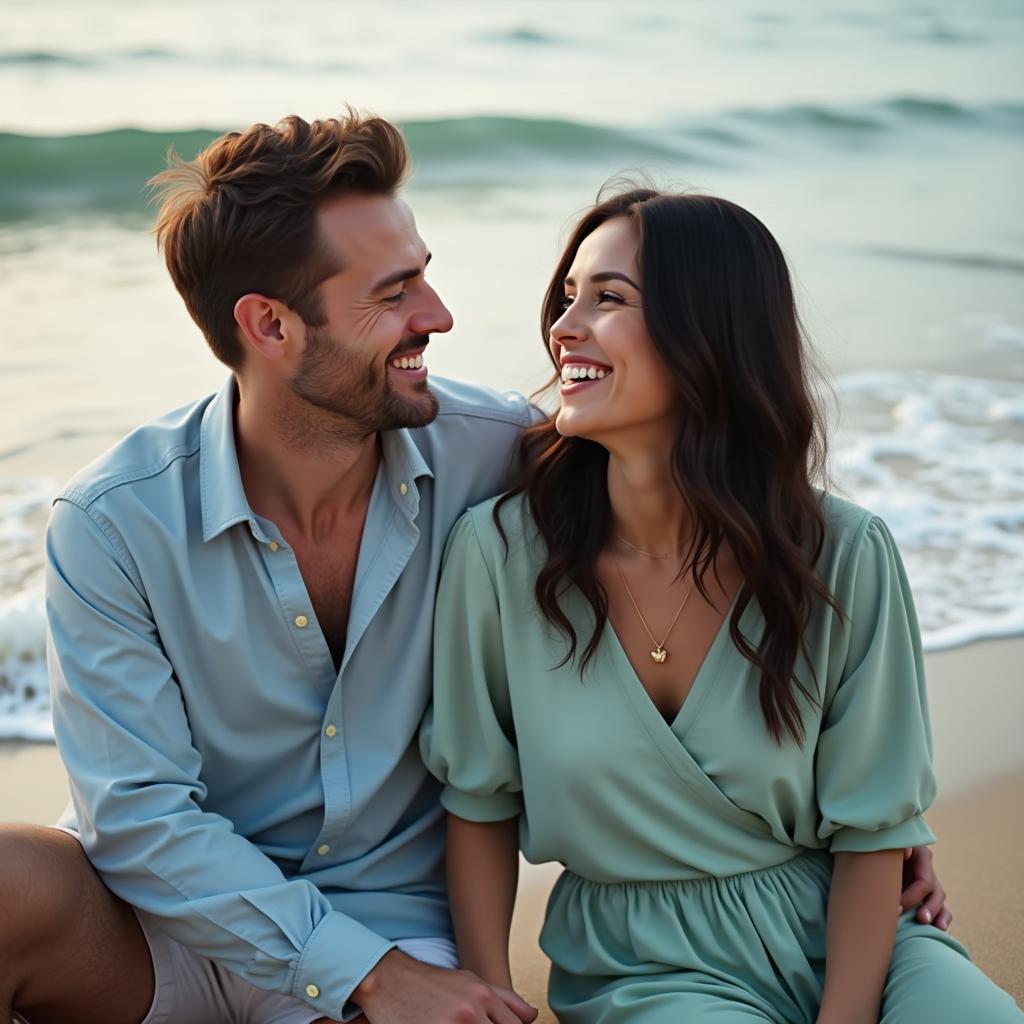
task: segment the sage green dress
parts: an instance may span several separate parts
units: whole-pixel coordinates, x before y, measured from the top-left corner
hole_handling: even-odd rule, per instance
[[[893,541],[883,522],[840,498],[824,497],[828,538],[817,569],[850,618],[845,624],[824,604],[815,611],[806,634],[809,657],[797,667],[802,682],[820,696],[821,708],[802,704],[807,742],[775,744],[767,732],[758,701],[758,674],[731,643],[726,618],[675,721],[667,723],[650,700],[610,626],[582,680],[573,665],[560,666],[567,644],[536,608],[533,586],[545,552],[519,498],[505,506],[501,516],[510,544],[508,555],[492,519],[493,501],[475,507],[458,522],[449,541],[437,600],[433,710],[424,723],[420,746],[429,769],[444,783],[442,801],[451,814],[480,823],[519,817],[521,849],[530,862],[560,861],[565,868],[550,898],[540,944],[552,962],[549,1002],[563,1024],[814,1023],[822,994],[826,947],[826,909],[834,852],[903,848],[934,841],[922,816],[935,794],[921,652],[910,591]],[[975,968],[953,937],[902,915],[881,1018],[888,1023],[1022,1021],[1012,999]],[[593,617],[582,595],[571,587],[561,602],[585,643]],[[764,625],[753,602],[743,614],[741,629],[756,645]]]

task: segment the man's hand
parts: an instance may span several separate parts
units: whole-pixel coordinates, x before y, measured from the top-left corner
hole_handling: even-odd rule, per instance
[[[394,948],[385,955],[354,991],[352,1001],[359,1005],[370,1024],[508,1024],[532,1024],[539,1012],[509,990],[489,985],[470,972],[436,967],[422,963]]]
[[[903,890],[900,901],[901,908],[905,911],[917,906],[916,919],[922,923],[931,923],[943,931],[948,930],[953,914],[945,905],[946,894],[933,868],[931,850],[926,846],[904,849]]]

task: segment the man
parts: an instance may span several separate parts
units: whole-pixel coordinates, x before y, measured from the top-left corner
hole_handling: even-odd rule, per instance
[[[505,488],[515,436],[535,415],[525,400],[445,381],[428,388],[424,356],[431,335],[451,329],[452,318],[424,277],[430,255],[398,190],[407,168],[405,143],[390,123],[353,115],[309,124],[296,117],[222,137],[191,163],[179,162],[157,180],[164,194],[156,231],[174,283],[214,352],[233,372],[220,393],[140,428],[72,481],[55,502],[47,539],[47,593],[55,734],[71,780],[73,803],[60,831],[24,828],[0,830],[0,905],[15,909],[0,920],[0,1009],[74,1024],[240,1020],[294,1024],[364,1016],[373,1024],[534,1020],[535,1011],[515,995],[457,970],[446,905],[439,789],[420,764],[415,737],[428,697],[433,593],[447,531],[464,508]],[[932,889],[926,855],[917,889]]]

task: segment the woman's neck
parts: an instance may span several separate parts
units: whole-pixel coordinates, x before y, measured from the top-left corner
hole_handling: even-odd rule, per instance
[[[620,541],[649,555],[671,556],[677,564],[690,554],[693,530],[690,514],[674,480],[669,459],[662,454],[652,455],[647,452],[632,452],[610,451],[607,477],[612,519],[612,531]]]

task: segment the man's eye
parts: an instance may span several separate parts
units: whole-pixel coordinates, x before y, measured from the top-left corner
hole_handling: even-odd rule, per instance
[[[407,292],[405,288],[393,295],[384,297],[382,301],[389,303],[396,304],[406,297]]]

